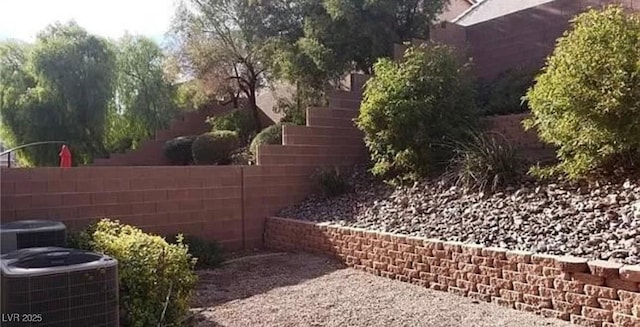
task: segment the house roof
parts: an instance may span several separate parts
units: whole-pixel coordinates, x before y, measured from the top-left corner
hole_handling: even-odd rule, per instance
[[[482,1],[475,1],[476,3],[470,8],[461,14],[452,21],[454,23],[463,26],[469,26],[493,19],[540,5],[557,0],[520,0],[516,1],[512,0],[484,0]]]

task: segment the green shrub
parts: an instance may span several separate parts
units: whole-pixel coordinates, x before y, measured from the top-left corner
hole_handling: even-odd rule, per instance
[[[549,58],[542,74],[537,77],[537,83],[527,94],[533,117],[525,122],[525,128],[536,128],[542,140],[558,147],[557,156],[561,161],[555,169],[574,179],[588,176],[591,171],[598,169],[608,170],[623,162],[622,158],[635,158],[640,144],[640,54],[640,21],[638,16],[626,14],[621,7],[610,6],[603,11],[591,10],[576,17],[572,22],[572,29],[559,39],[555,50]]]
[[[231,131],[235,131],[243,144],[247,144],[255,133],[256,127],[256,123],[251,111],[247,109],[235,109],[228,113],[220,116],[208,117],[207,122],[212,125],[213,131],[222,131],[226,130]]]
[[[465,74],[465,66],[460,65],[450,47],[430,44],[419,48],[411,47],[405,53],[403,62],[399,63],[386,59],[380,59],[374,66],[375,76],[366,83],[363,101],[357,123],[358,127],[365,132],[365,141],[374,164],[372,172],[377,175],[407,175],[413,177],[431,173],[434,169],[444,167],[451,155],[451,149],[445,145],[446,140],[457,139],[471,126],[475,124],[476,112],[474,106],[472,86]]]
[[[86,250],[93,250],[93,243],[92,245],[93,238],[93,234],[97,228],[97,224],[94,223],[82,230],[76,231],[69,231],[67,234],[67,246],[70,248]]]
[[[188,248],[182,242],[182,236],[177,237],[175,244],[169,244],[161,237],[144,233],[140,229],[105,219],[84,233],[83,241],[93,251],[104,253],[118,260],[118,270],[120,290],[121,325],[135,327],[158,326],[161,321],[163,326],[180,326],[188,313],[190,298],[198,277],[193,272],[195,261],[188,252]],[[166,312],[162,315],[167,297]]]
[[[212,132],[204,133],[195,139],[192,146],[192,150],[194,162],[199,165],[225,165],[231,163],[231,157],[234,151],[240,147],[240,142],[237,133],[233,131],[214,131]]]
[[[301,85],[299,84],[295,91],[290,98],[279,98],[276,105],[273,110],[276,113],[280,113],[285,114],[281,120],[282,123],[288,123],[296,125],[306,125],[306,110],[310,107],[325,107],[329,105],[327,94],[323,90],[324,88],[313,87]]]
[[[254,156],[250,153],[248,145],[247,147],[243,147],[238,149],[231,154],[231,164],[234,165],[250,165],[254,163]]]
[[[476,103],[482,115],[499,115],[512,114],[526,112],[529,110],[528,102],[524,98],[529,88],[533,85],[535,73],[528,70],[520,69],[512,69],[501,73],[496,78],[489,82],[485,81],[481,81],[477,82]]]
[[[282,124],[278,124],[272,125],[264,129],[259,133],[255,137],[252,141],[250,146],[250,150],[251,154],[255,157],[257,153],[258,146],[264,144],[282,144]]]
[[[192,80],[190,81],[179,84],[176,90],[175,102],[179,110],[187,111],[196,110],[203,107],[207,104],[214,102],[216,100],[211,95],[207,94],[200,81],[196,80]]]
[[[515,150],[503,136],[493,133],[488,133],[476,132],[471,134],[467,141],[457,143],[454,150],[455,154],[451,161],[449,175],[453,177],[456,183],[465,187],[485,191],[494,191],[499,188],[517,182],[521,174],[521,162]]]
[[[318,170],[312,177],[318,184],[323,195],[328,198],[339,196],[352,190],[351,184],[350,186],[345,175],[341,173],[340,169],[336,167],[330,168],[323,168]]]
[[[197,136],[181,136],[167,141],[164,146],[163,153],[164,155],[172,165],[188,165],[193,162],[192,149],[192,145]]]
[[[207,241],[197,237],[188,235],[184,235],[183,242],[188,248],[190,254],[197,260],[196,264],[196,268],[201,269],[218,267],[223,262],[221,249],[218,243],[214,241]],[[176,235],[167,239],[168,242],[172,243],[176,243],[180,235]]]

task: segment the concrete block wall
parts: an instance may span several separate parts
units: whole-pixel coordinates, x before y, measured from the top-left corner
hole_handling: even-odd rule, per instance
[[[561,319],[583,326],[630,327],[640,326],[640,266],[632,266],[603,261],[594,261],[573,257],[562,257],[469,244],[370,231],[362,229],[342,227],[325,223],[312,223],[274,217],[269,217],[266,224],[265,243],[269,249],[284,251],[302,251],[333,256],[349,266],[380,276],[473,298],[479,301],[491,302],[504,307],[541,314],[546,317]]]
[[[433,41],[450,45],[458,49],[461,54],[467,53],[466,32],[465,27],[452,23],[448,22],[444,22],[433,26],[430,32],[430,39]],[[463,58],[464,60],[469,59],[467,58]]]
[[[0,221],[4,223],[16,220],[43,219],[62,221],[71,230],[77,230],[103,218],[119,219],[123,223],[135,225],[148,232],[164,235],[184,233],[219,242],[228,250],[257,247],[262,247],[265,217],[275,214],[282,208],[300,201],[316,189],[310,177],[318,167],[314,165],[283,165],[264,166],[119,167],[98,167],[11,169],[3,168],[0,173]]]
[[[490,132],[496,133],[503,136],[509,143],[519,151],[522,157],[535,162],[549,162],[555,160],[555,148],[551,146],[541,142],[536,131],[534,130],[525,131],[522,122],[529,117],[529,113],[516,114],[488,117],[482,120],[485,129]]]
[[[531,115],[527,113],[515,114],[490,117],[485,119],[486,127],[488,131],[499,133],[512,143],[515,146],[523,148],[532,148],[541,147],[541,144],[537,134],[534,130],[525,131],[522,124],[523,121]]]
[[[86,167],[68,168],[2,169],[0,183],[2,189],[0,201],[2,222],[27,219],[50,219],[64,222],[70,229],[78,229],[105,217],[119,219],[124,223],[138,226],[147,231],[163,235],[168,235],[180,232],[206,238],[220,240],[223,244],[234,248],[242,244],[241,223],[241,167],[194,167]]]

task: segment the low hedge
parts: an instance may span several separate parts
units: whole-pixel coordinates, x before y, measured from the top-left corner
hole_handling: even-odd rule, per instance
[[[272,125],[264,129],[258,134],[255,137],[252,141],[250,145],[250,151],[253,156],[257,156],[257,150],[260,145],[265,144],[282,144],[282,123],[277,123],[279,124]]]
[[[173,165],[188,165],[193,162],[192,149],[192,145],[197,136],[181,136],[170,140],[166,142],[163,151],[165,158]]]
[[[237,133],[233,131],[225,131],[216,131],[205,133],[196,138],[192,146],[192,150],[194,162],[199,165],[223,165],[230,164],[232,160],[232,155],[240,146],[240,140]]]

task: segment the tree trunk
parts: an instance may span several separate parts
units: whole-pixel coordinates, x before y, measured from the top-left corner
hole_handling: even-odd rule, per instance
[[[256,91],[255,87],[251,87],[249,91],[248,98],[250,110],[252,111],[253,116],[255,123],[256,134],[257,133],[259,133],[262,129],[260,118],[259,109],[256,102],[257,100]]]
[[[239,104],[238,101],[239,95],[237,95],[235,91],[230,91],[232,92],[229,92],[233,106],[234,109],[238,109],[239,108]]]

